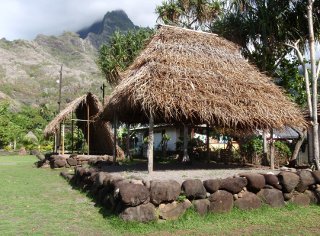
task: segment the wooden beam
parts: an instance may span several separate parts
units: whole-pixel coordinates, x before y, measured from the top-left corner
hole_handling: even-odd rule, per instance
[[[62,155],[64,155],[65,151],[65,126],[63,122],[62,124],[62,133],[61,137],[62,135],[61,139],[61,143],[62,147],[61,146],[62,151]]]
[[[184,123],[183,126],[184,130],[183,141],[183,155],[182,162],[189,162],[190,160],[190,159],[188,155],[188,128]]]
[[[207,135],[206,139],[206,143],[207,157],[207,161],[209,164],[210,160],[210,139],[209,141],[210,137],[210,129],[209,124],[207,124],[206,129],[206,137]]]
[[[271,170],[274,170],[275,164],[275,149],[273,135],[273,129],[271,129],[270,132],[270,166]]]
[[[71,120],[71,135],[72,133],[71,140],[71,148],[72,150],[71,151],[73,155],[74,151],[74,122],[75,121]],[[71,118],[73,119],[73,113],[74,115],[73,111],[71,114]]]
[[[154,119],[152,114],[150,114],[149,123],[149,128],[148,145],[147,155],[148,157],[148,172],[150,175],[153,171],[153,152],[154,134]]]
[[[87,137],[88,151],[88,155],[90,155],[90,110],[88,102],[87,105]]]
[[[113,123],[114,129],[114,140],[113,145],[114,143],[113,148],[113,164],[117,163],[116,162],[117,152],[117,117],[115,113],[114,115],[114,119]]]

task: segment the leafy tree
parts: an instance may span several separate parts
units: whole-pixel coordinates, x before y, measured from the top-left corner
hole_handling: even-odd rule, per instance
[[[111,37],[110,44],[101,46],[97,63],[100,68],[104,74],[108,82],[112,85],[116,85],[120,81],[119,72],[124,71],[133,61],[148,40],[154,32],[152,29],[147,28],[143,28],[136,31],[130,31],[126,33],[122,33],[117,30]]]
[[[156,7],[156,12],[158,15],[158,21],[159,21],[165,24],[180,26],[185,28],[194,29],[200,29],[204,30],[210,28],[213,21],[218,15],[221,11],[220,5],[220,1],[214,0],[169,0],[167,1],[163,1],[161,5]]]

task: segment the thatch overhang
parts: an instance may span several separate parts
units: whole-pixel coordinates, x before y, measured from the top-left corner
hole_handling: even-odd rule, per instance
[[[77,98],[71,102],[66,105],[65,109],[62,110],[46,127],[44,131],[45,138],[46,137],[48,137],[58,132],[60,128],[60,124],[65,120],[69,118],[73,112],[77,114],[77,118],[80,119],[86,119],[86,110],[88,105],[90,109],[90,116],[96,116],[102,108],[102,106],[98,98],[94,95],[90,93],[89,93]]]
[[[122,79],[111,95],[101,117],[106,120],[112,120],[115,113],[119,121],[130,123],[147,123],[151,113],[156,123],[178,123],[201,124],[207,123],[213,126],[231,129],[251,130],[276,128],[280,129],[286,126],[297,127],[304,127],[306,123],[298,107],[284,95],[284,91],[274,84],[269,77],[262,73],[258,69],[243,58],[237,45],[223,38],[213,34],[195,31],[169,26],[162,26],[157,32],[146,47],[129,68],[121,75]]]
[[[71,118],[71,114],[74,113],[75,115],[76,124],[82,131],[87,142],[88,142],[88,124],[87,120],[89,120],[89,140],[90,154],[105,154],[112,155],[113,151],[114,141],[113,134],[110,123],[104,121],[100,119],[100,115],[102,111],[102,105],[99,100],[98,97],[91,93],[87,93],[71,102],[49,123],[45,129],[44,134],[47,137],[54,134],[59,132],[60,124],[66,120]],[[124,153],[122,149],[117,145],[117,158],[124,159]],[[87,111],[89,106],[89,118]]]

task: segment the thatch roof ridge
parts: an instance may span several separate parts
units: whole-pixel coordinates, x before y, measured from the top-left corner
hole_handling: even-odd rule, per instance
[[[283,95],[283,90],[274,84],[269,77],[262,73],[245,59],[240,53],[239,46],[219,36],[170,26],[162,26],[157,32],[146,47],[127,70],[121,74],[122,80],[112,93],[103,113],[104,119],[111,119],[113,112],[117,113],[119,120],[132,123],[148,122],[148,118],[152,113],[156,122],[209,123],[216,126],[224,126],[230,128],[255,129],[281,128],[285,126],[304,126],[305,122],[298,107]]]
[[[59,128],[61,122],[62,123],[72,112],[76,112],[75,111],[79,105],[83,103],[87,103],[87,100],[89,97],[93,99],[95,106],[100,110],[102,109],[102,105],[99,100],[97,96],[89,92],[89,93],[83,95],[77,98],[71,102],[67,104],[65,108],[47,125],[44,131],[45,138],[52,134],[56,133]]]

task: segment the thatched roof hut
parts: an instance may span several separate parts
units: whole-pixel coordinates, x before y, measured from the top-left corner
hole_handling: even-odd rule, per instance
[[[67,104],[66,108],[61,111],[47,126],[44,131],[44,135],[47,137],[56,133],[59,132],[60,124],[64,121],[70,118],[72,113],[75,113],[76,124],[82,131],[87,142],[88,140],[88,124],[87,120],[90,120],[89,131],[89,140],[90,154],[102,154],[113,155],[113,149],[114,141],[111,128],[109,123],[101,120],[99,116],[102,110],[102,106],[99,100],[95,95],[89,93],[82,96]],[[124,157],[124,153],[120,147],[117,147],[117,156],[121,158]]]
[[[269,77],[262,73],[258,69],[243,58],[237,45],[223,38],[213,34],[195,31],[169,26],[161,26],[150,42],[129,68],[122,75],[122,80],[113,92],[102,114],[103,119],[111,120],[115,113],[119,121],[131,123],[147,123],[151,113],[156,123],[188,123],[192,124],[207,123],[212,126],[246,130],[277,128],[282,128],[286,126],[300,127],[306,125],[299,108],[285,96],[282,90],[273,83]]]

